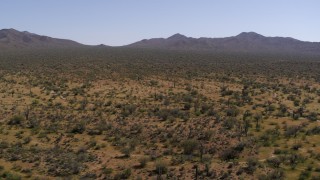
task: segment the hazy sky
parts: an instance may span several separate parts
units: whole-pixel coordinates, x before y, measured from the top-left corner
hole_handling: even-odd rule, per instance
[[[301,40],[312,41],[320,41],[320,0],[1,0],[0,7],[0,29],[7,28],[12,28],[44,35],[75,40],[82,43],[91,44],[123,45],[143,39],[155,37],[167,37],[175,33],[179,33],[193,37],[223,37],[236,35],[242,32],[253,31],[266,36],[278,36],[293,37]]]

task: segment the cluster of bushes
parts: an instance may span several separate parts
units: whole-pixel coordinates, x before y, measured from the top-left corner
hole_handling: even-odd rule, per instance
[[[82,170],[85,168],[85,162],[91,162],[95,160],[95,157],[90,154],[84,150],[78,151],[79,152],[67,151],[59,148],[59,147],[55,147],[47,150],[44,157],[44,161],[46,165],[48,174],[54,176],[67,176],[77,174]]]
[[[6,171],[2,173],[1,174],[1,169],[0,171],[0,179],[3,179],[1,178],[8,180],[19,180],[23,178],[17,174],[7,171]]]
[[[189,113],[184,111],[182,111],[178,109],[163,109],[159,110],[156,110],[156,112],[154,112],[156,116],[160,119],[165,121],[166,120],[170,119],[171,118],[179,118],[184,120],[188,120],[189,118]]]
[[[10,125],[19,125],[23,122],[24,118],[25,117],[18,115],[13,116],[10,120],[9,120],[7,124]]]
[[[238,158],[240,154],[244,149],[245,147],[245,143],[241,142],[236,145],[228,148],[221,152],[220,157],[223,160],[227,161]]]

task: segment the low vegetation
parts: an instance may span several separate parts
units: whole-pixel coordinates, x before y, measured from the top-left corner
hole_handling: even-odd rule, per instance
[[[320,130],[319,126],[320,110],[320,63],[318,57],[304,56],[247,54],[201,53],[144,50],[96,47],[63,50],[7,52],[0,55],[0,179],[54,179],[58,178],[109,179],[282,179],[320,179]]]

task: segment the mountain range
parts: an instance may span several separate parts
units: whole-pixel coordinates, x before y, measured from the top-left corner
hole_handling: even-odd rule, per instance
[[[205,37],[197,38],[187,37],[180,34],[176,34],[167,38],[160,38],[146,39],[121,47],[152,49],[180,50],[195,51],[226,52],[237,52],[270,53],[292,53],[315,54],[320,54],[320,42],[313,42],[301,41],[293,38],[285,37],[268,37],[252,32],[243,32],[236,36],[221,38],[203,38]],[[87,46],[77,42],[69,40],[53,38],[35,34],[24,31],[23,32],[12,29],[4,29],[0,31],[0,50],[5,49],[15,49],[56,48],[79,47]],[[104,45],[100,45],[97,47],[104,47]]]
[[[221,38],[197,38],[187,37],[180,34],[176,34],[166,39],[162,38],[147,39],[128,45],[129,47],[150,48],[154,48],[180,50],[203,50],[212,51],[235,52],[256,52],[293,53],[305,53],[320,54],[320,42],[308,42],[286,37],[268,37],[258,34],[254,32],[243,32],[236,36]]]

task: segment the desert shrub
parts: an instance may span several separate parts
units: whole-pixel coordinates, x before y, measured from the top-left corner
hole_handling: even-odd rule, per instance
[[[150,80],[149,83],[149,85],[155,87],[153,86],[158,86],[159,82],[156,80]]]
[[[154,96],[154,100],[157,101],[161,101],[166,97],[162,94],[155,94]]]
[[[309,179],[309,178],[311,175],[310,171],[306,170],[304,170],[300,173],[299,178],[299,180],[302,180]]]
[[[182,146],[184,154],[188,155],[192,155],[193,152],[197,149],[199,144],[198,141],[194,140],[187,140],[183,142],[182,142],[181,146]]]
[[[196,96],[198,93],[198,91],[194,89],[193,89],[190,94],[193,96]]]
[[[184,108],[182,109],[186,110],[190,110],[191,106],[191,103],[185,103],[184,106]]]
[[[272,112],[276,110],[276,106],[272,104],[271,103],[268,107],[267,105],[267,110],[270,112]]]
[[[318,118],[318,113],[314,112],[312,112],[306,117],[311,121],[316,121]]]
[[[279,109],[277,115],[277,116],[281,117],[285,117],[287,112],[287,108],[284,104],[280,104]]]
[[[169,110],[167,109],[162,109],[164,110],[159,110],[157,113],[157,115],[160,119],[165,121],[166,120],[169,118],[170,114]]]
[[[208,116],[214,116],[218,113],[212,108],[210,108],[207,113]]]
[[[86,162],[91,162],[95,160],[95,157],[83,151],[79,151],[76,153],[72,151],[67,151],[62,149],[58,147],[54,147],[54,148],[47,150],[47,151],[44,155],[43,159],[45,163],[47,168],[47,172],[46,173],[52,176],[67,176],[79,174],[80,170],[85,167],[84,164]]]
[[[312,99],[309,97],[305,97],[307,98],[303,99],[302,103],[303,101],[303,105],[304,105],[308,104],[312,102]]]
[[[80,179],[97,179],[97,174],[92,172],[86,172],[85,174],[80,177]]]
[[[225,149],[225,150],[221,152],[220,157],[222,160],[229,161],[229,160],[238,158],[239,154],[237,152],[234,148],[229,148]]]
[[[145,156],[138,159],[138,160],[140,164],[140,167],[143,168],[144,168],[149,160],[149,158]]]
[[[166,173],[168,169],[167,165],[164,161],[160,160],[158,160],[155,164],[155,172],[160,175],[163,174],[165,174]]]
[[[101,170],[103,174],[108,175],[112,174],[113,170],[112,168],[108,168],[105,166],[103,166]]]
[[[127,168],[129,169],[126,169],[119,173],[114,176],[114,179],[117,180],[128,179],[131,175],[131,169]]]
[[[124,105],[122,108],[121,115],[125,117],[126,117],[132,114],[136,111],[137,108],[136,105],[130,104],[126,104],[128,105]]]
[[[278,148],[274,150],[274,154],[278,155],[281,154],[287,154],[288,152],[288,150],[284,149],[285,150],[279,149]]]
[[[75,124],[74,123],[73,128],[72,126],[70,132],[74,134],[81,134],[85,131],[86,127],[85,123],[83,122],[79,122]]]
[[[123,105],[121,103],[117,103],[116,105],[115,103],[115,108],[120,109]]]
[[[240,154],[244,149],[246,145],[244,142],[240,142],[234,146],[228,148],[221,152],[220,157],[223,160],[227,161],[229,160],[238,158]]]
[[[302,146],[302,144],[300,143],[296,143],[292,145],[291,149],[296,150],[300,149]]]
[[[112,105],[112,101],[111,100],[107,101],[104,105],[104,106],[108,107]]]
[[[207,112],[210,108],[210,105],[209,105],[205,103],[204,102],[201,106],[201,108],[200,112],[203,114]]]
[[[169,106],[170,105],[170,101],[169,98],[165,98],[163,102],[164,107],[165,106]]]
[[[286,128],[284,133],[285,137],[295,137],[300,130],[300,126],[298,126],[292,125],[294,126],[289,126]]]
[[[179,118],[184,120],[188,120],[189,119],[189,115],[188,112],[185,112],[180,110],[176,108],[174,109],[162,109],[158,111],[155,113],[157,117],[164,121],[170,118]]]
[[[9,120],[7,124],[10,125],[20,125],[24,119],[23,116],[17,115],[14,116]]]
[[[248,158],[247,161],[247,168],[246,166],[245,171],[249,174],[253,174],[255,171],[259,163],[259,161],[255,158]]]
[[[316,126],[310,129],[305,133],[308,135],[313,135],[320,134],[320,126]]]
[[[301,106],[300,105],[300,100],[296,99],[295,98],[294,102],[293,102],[295,107]]]
[[[189,95],[185,95],[183,98],[183,101],[187,103],[192,103],[193,101],[193,97],[192,96],[188,94]]]
[[[23,147],[21,143],[17,142],[19,143],[12,144],[7,150],[7,156],[6,154],[5,158],[10,161],[14,161],[21,160],[23,155],[25,155],[26,151]]]
[[[35,119],[28,119],[30,120],[26,121],[26,127],[32,129],[39,127],[39,121]]]
[[[173,156],[171,160],[171,165],[176,166],[176,165],[180,165],[184,163],[185,163],[186,158],[182,155],[176,155],[178,156]]]
[[[72,88],[71,91],[74,95],[83,95],[85,93],[84,88],[78,87],[74,88]]]
[[[267,147],[271,145],[271,134],[270,134],[266,132],[260,136],[259,139],[264,147]]]
[[[125,156],[126,157],[130,157],[130,155],[133,150],[131,147],[127,146],[124,147],[120,150],[122,154],[123,153]]]
[[[87,146],[90,150],[90,148],[95,148],[97,145],[97,141],[93,138],[92,138],[87,142]]]
[[[202,135],[203,136],[201,136],[197,139],[201,140],[204,140],[209,141],[214,133],[214,131],[212,130],[205,130]]]
[[[4,179],[9,180],[19,180],[22,178],[20,176],[11,172],[5,171],[7,172],[2,173],[1,177]]]
[[[233,148],[236,152],[240,152],[239,153],[243,151],[246,145],[246,143],[242,142],[240,142],[236,144]]]
[[[229,130],[234,129],[232,128],[236,125],[237,121],[236,119],[232,117],[229,117],[224,120],[222,126],[223,124],[223,127]]]
[[[235,107],[231,107],[227,109],[226,108],[226,112],[225,110],[227,116],[229,116],[236,117],[239,113],[240,112],[239,109],[238,109]]]
[[[88,129],[87,132],[87,134],[92,136],[95,135],[101,135],[102,134],[102,130],[100,129]]]
[[[276,180],[274,179],[280,180],[285,178],[285,176],[283,170],[278,169],[274,169],[276,170],[273,170],[267,174],[263,175],[261,175],[257,178],[260,180]]]
[[[27,143],[31,142],[32,138],[29,136],[24,138],[23,139],[23,144],[29,144]]]
[[[298,120],[300,116],[299,114],[293,113],[292,117],[294,120]]]
[[[285,156],[285,158],[284,159],[286,164],[291,166],[292,169],[296,169],[294,168],[296,167],[298,163],[303,162],[305,160],[304,157],[298,154],[294,153],[290,153],[289,155]]]
[[[221,86],[220,92],[221,96],[229,96],[233,94],[233,91],[228,89],[228,87],[224,86],[222,88]]]
[[[268,158],[266,162],[267,162],[268,165],[274,168],[279,168],[279,167],[282,162],[280,159],[281,158],[275,157],[270,157],[272,158]]]

